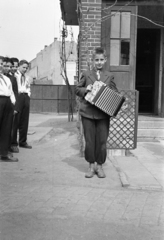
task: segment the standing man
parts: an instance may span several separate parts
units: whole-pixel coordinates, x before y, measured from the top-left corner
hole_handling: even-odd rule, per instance
[[[17,80],[18,88],[18,94],[19,112],[16,118],[14,123],[13,132],[12,147],[11,145],[12,152],[19,152],[18,143],[20,147],[29,149],[33,148],[27,142],[27,137],[29,120],[30,102],[30,97],[31,93],[30,86],[30,79],[26,74],[29,64],[26,60],[21,60],[19,63],[19,67],[17,72],[15,74]],[[19,131],[19,142],[17,139],[17,131]]]
[[[18,87],[16,77],[12,74],[11,73],[12,68],[13,64],[12,60],[10,58],[6,57],[3,60],[3,71],[4,75],[8,77],[10,79],[12,86],[13,91],[15,96],[16,102],[14,109],[14,113],[17,113],[18,111]]]
[[[13,132],[13,128],[16,117],[17,118],[16,114],[17,115],[19,111],[18,94],[18,87],[16,78],[12,73],[11,75],[11,71],[13,64],[10,58],[5,57],[3,60],[3,64],[4,70],[3,68],[4,75],[8,77],[10,79],[12,86],[12,87],[16,101],[16,102],[13,109],[13,119],[12,123],[13,121],[11,132],[11,137],[10,141],[9,152],[12,151],[11,146],[11,141]]]
[[[18,159],[13,157],[13,156],[8,154],[9,147],[10,143],[11,135],[12,122],[13,118],[13,106],[15,103],[15,97],[12,89],[12,85],[10,79],[3,74],[3,57],[0,57],[0,159],[1,161],[10,162],[16,162],[19,160]]]

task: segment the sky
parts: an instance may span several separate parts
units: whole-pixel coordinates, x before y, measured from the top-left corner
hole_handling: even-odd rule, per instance
[[[61,39],[59,32],[59,25],[61,18],[61,13],[59,4],[60,0],[0,0],[0,56],[16,57],[20,59],[18,60],[25,59],[28,61],[30,61],[35,58],[37,53],[44,49],[44,45],[49,45],[53,42],[55,38]],[[77,39],[78,31],[78,27],[72,27],[75,41]],[[65,40],[69,40],[69,36],[68,38]]]

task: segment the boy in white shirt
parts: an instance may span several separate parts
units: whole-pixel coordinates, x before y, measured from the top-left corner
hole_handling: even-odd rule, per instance
[[[14,121],[12,141],[11,148],[12,152],[19,152],[19,150],[18,145],[23,148],[31,149],[32,147],[27,142],[28,125],[29,121],[30,101],[31,90],[30,87],[30,79],[26,74],[29,64],[26,60],[21,60],[19,63],[19,68],[15,74],[16,80],[17,78],[18,92],[18,98],[19,112],[16,116]],[[17,139],[17,131],[19,131],[19,142]]]
[[[0,59],[0,159],[1,161],[10,162],[16,162],[19,160],[18,159],[13,157],[13,156],[8,154],[9,147],[10,143],[11,132],[13,116],[13,106],[15,103],[15,97],[12,89],[12,85],[10,79],[4,75],[3,74],[3,59],[4,58],[0,57],[1,61]]]

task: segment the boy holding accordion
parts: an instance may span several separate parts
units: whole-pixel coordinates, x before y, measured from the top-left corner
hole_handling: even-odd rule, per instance
[[[99,178],[105,178],[106,176],[103,170],[102,165],[105,163],[107,154],[106,147],[109,131],[110,117],[109,115],[87,101],[85,99],[86,94],[92,91],[93,85],[95,81],[100,81],[104,83],[111,89],[118,92],[116,85],[114,82],[114,76],[109,72],[104,69],[107,58],[105,49],[101,48],[97,48],[93,51],[92,58],[93,68],[84,72],[81,77],[79,82],[75,89],[75,94],[81,98],[79,112],[81,116],[84,133],[85,143],[85,160],[89,163],[89,167],[88,171],[85,175],[86,178],[92,178],[96,173]]]

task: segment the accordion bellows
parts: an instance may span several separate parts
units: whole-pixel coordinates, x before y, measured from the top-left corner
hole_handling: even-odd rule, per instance
[[[92,91],[87,93],[85,97],[85,101],[86,100],[100,109],[107,114],[113,117],[115,117],[121,108],[123,104],[125,101],[125,97],[109,88],[106,84],[100,81],[95,81],[93,85]]]

